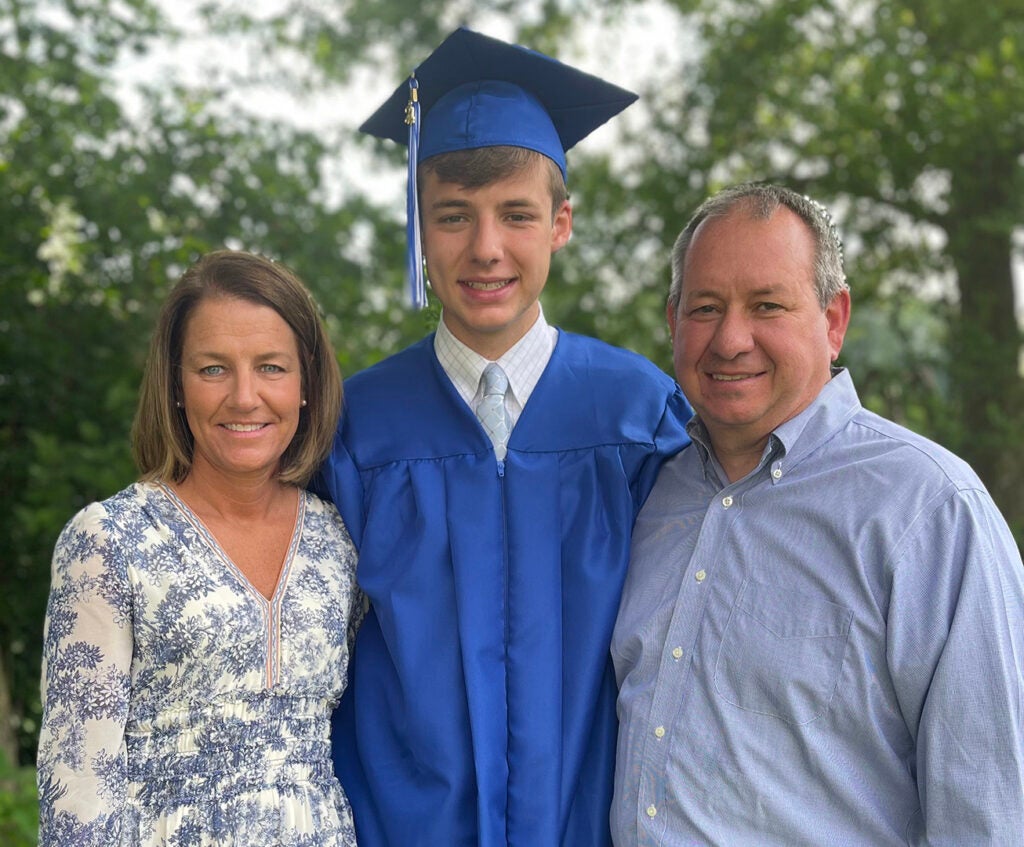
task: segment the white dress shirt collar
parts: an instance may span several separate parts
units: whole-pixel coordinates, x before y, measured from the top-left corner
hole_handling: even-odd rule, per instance
[[[497,360],[509,379],[510,389],[506,402],[514,426],[547,365],[557,342],[558,332],[546,322],[540,303],[537,319],[527,333]],[[480,377],[489,360],[474,351],[455,337],[441,318],[435,335],[434,346],[439,362],[466,403],[473,409],[478,401]]]

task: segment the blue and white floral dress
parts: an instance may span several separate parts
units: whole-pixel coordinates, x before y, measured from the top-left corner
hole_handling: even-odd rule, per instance
[[[330,715],[345,686],[351,635],[363,615],[363,602],[354,581],[356,554],[335,507],[301,491],[295,529],[275,594],[270,601],[252,587],[189,508],[162,484],[136,483],[106,501],[85,508],[69,522],[56,545],[46,626],[43,671],[44,714],[39,743],[40,843],[44,847],[108,847],[146,845],[170,847],[340,847],[356,844],[349,804],[333,774],[329,735]]]

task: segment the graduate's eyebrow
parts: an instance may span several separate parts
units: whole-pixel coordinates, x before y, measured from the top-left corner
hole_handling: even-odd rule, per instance
[[[460,209],[469,208],[471,204],[467,201],[455,198],[444,198],[431,203],[430,210],[451,209]]]
[[[516,198],[505,201],[501,204],[502,208],[532,208],[541,205],[543,205],[536,200],[528,197],[526,198]]]
[[[431,210],[458,209],[466,209],[471,208],[475,205],[467,200],[454,197],[452,198],[442,198],[432,203],[430,207]],[[505,209],[529,209],[542,205],[535,200],[527,197],[522,198],[513,198],[500,202],[500,208]]]

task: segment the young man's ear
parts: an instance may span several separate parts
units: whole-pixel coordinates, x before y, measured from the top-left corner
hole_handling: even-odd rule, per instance
[[[572,232],[572,208],[569,201],[565,200],[554,216],[552,231],[552,245],[551,252],[555,253],[567,244],[570,239]]]

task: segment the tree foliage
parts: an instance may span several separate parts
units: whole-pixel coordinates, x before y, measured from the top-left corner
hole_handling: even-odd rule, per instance
[[[209,29],[252,44],[261,58],[254,80],[211,72],[197,85],[163,78],[140,85],[136,109],[127,108],[114,81],[118,58],[182,37],[151,0],[0,0],[0,572],[0,677],[8,682],[9,706],[0,695],[0,744],[24,764],[32,759],[38,720],[39,647],[52,547],[61,527],[78,507],[111,494],[133,478],[127,438],[143,356],[156,309],[172,280],[201,252],[225,245],[257,250],[290,264],[316,291],[347,374],[422,336],[437,314],[413,315],[404,308],[402,211],[346,186],[334,200],[326,166],[374,153],[381,172],[398,176],[403,152],[352,132],[364,115],[342,114],[314,132],[234,106],[240,86],[272,80],[300,95],[334,84],[382,77],[389,88],[459,22],[509,36],[569,60],[583,56],[584,27],[615,31],[642,0],[614,0],[596,8],[571,0],[540,3],[361,0],[338,3],[283,2],[279,14],[258,17],[236,2],[203,6]],[[668,248],[697,202],[726,183],[746,179],[777,180],[806,191],[838,213],[856,308],[844,355],[867,405],[939,440],[972,461],[1024,538],[1021,439],[1024,415],[1011,271],[1012,234],[1023,223],[1024,12],[1016,0],[971,4],[962,0],[666,0],[655,8],[680,39],[668,42],[658,71],[639,83],[648,120],[613,147],[587,144],[569,154],[576,227],[571,244],[556,258],[544,302],[551,321],[641,351],[667,369],[670,359],[664,315]],[[601,57],[582,63],[600,73]]]
[[[1021,333],[1014,306],[1013,233],[1024,221],[1024,6],[1008,0],[979,5],[962,0],[839,0],[678,2],[674,6],[699,31],[702,50],[662,83],[659,94],[666,104],[649,133],[638,194],[653,199],[652,212],[666,220],[680,216],[679,201],[741,179],[776,180],[808,192],[836,209],[848,244],[847,270],[854,291],[854,321],[846,357],[867,400],[879,410],[939,440],[972,462],[1018,531],[1024,530],[1022,459],[1015,447],[1024,431],[1024,385],[1020,371]],[[876,354],[880,344],[891,352],[884,360]]]
[[[1024,8],[1015,0],[996,0],[981,7],[967,0],[612,0],[599,6],[568,0],[525,5],[496,0],[475,3],[356,0],[310,22],[303,34],[329,46],[319,57],[329,72],[338,72],[335,56],[387,58],[404,72],[458,22],[486,28],[487,21],[502,20],[523,43],[563,56],[578,50],[586,28],[614,29],[639,6],[657,7],[670,37],[651,32],[650,50],[665,48],[661,71],[639,85],[651,119],[604,158],[569,156],[578,227],[545,295],[546,308],[560,323],[636,348],[668,367],[662,310],[669,246],[695,205],[727,183],[750,179],[779,181],[815,196],[833,208],[847,244],[847,268],[855,296],[854,319],[844,357],[867,404],[950,447],[973,463],[1016,529],[1024,538],[1024,455],[1013,449],[1024,429],[1024,383],[1021,376],[1021,331],[1013,291],[1014,232],[1024,224]]]
[[[10,684],[10,714],[0,714],[0,748],[24,762],[32,758],[38,722],[39,649],[52,548],[61,527],[85,503],[108,496],[134,478],[127,441],[143,359],[155,313],[169,285],[198,254],[224,245],[260,251],[293,266],[318,294],[337,338],[346,340],[341,359],[352,371],[422,333],[422,321],[404,313],[399,290],[371,299],[381,267],[398,267],[396,236],[380,238],[358,257],[349,247],[361,228],[377,229],[382,213],[358,199],[341,209],[327,207],[321,164],[328,154],[324,138],[244,113],[220,113],[228,92],[214,82],[196,89],[159,79],[141,91],[139,114],[130,114],[114,92],[113,65],[123,50],[145,50],[155,38],[174,39],[175,33],[148,0],[89,3],[0,1],[0,300],[0,452],[2,565],[0,569],[0,669]]]

